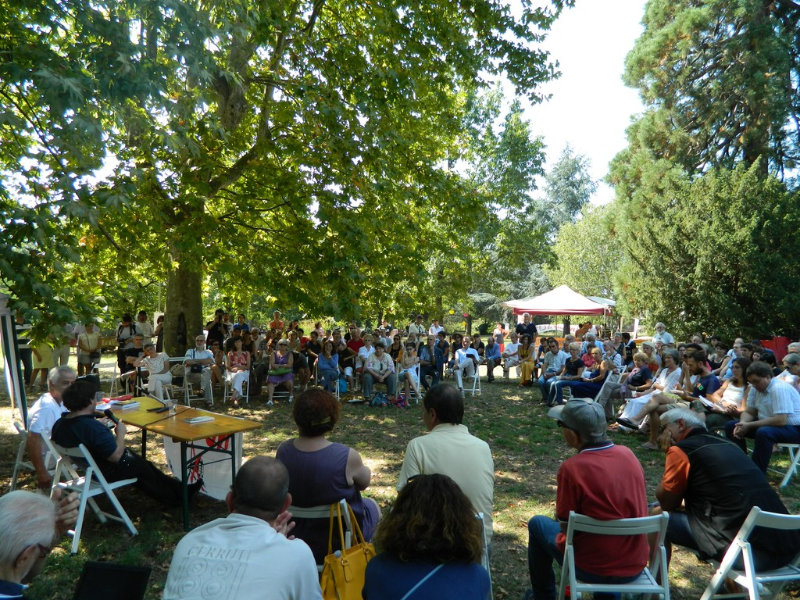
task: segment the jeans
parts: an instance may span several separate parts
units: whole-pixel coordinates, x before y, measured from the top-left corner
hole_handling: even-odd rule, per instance
[[[755,439],[752,460],[761,471],[766,473],[770,460],[774,444],[779,443],[800,443],[800,426],[787,425],[779,427],[771,426],[762,426],[746,435]],[[726,437],[738,445],[746,453],[746,440],[734,437],[733,431],[738,421],[733,420],[728,422],[725,428]]]
[[[335,393],[336,387],[338,384],[339,374],[338,370],[329,369],[325,370],[319,371],[320,382],[319,382],[322,387],[327,390]]]
[[[373,386],[375,382],[375,377],[370,372],[365,371],[363,375],[363,387],[364,397],[368,400],[370,400],[373,394]],[[395,395],[396,381],[396,373],[390,373],[383,382],[387,387],[387,395],[391,397]]]
[[[551,385],[555,382],[555,376],[553,371],[547,371],[547,373],[541,375],[538,380],[538,384],[540,388],[541,392],[541,399],[546,403],[550,393],[550,389]],[[545,374],[552,375],[546,379]]]
[[[534,516],[528,523],[529,534],[528,557],[529,571],[534,600],[556,600],[555,578],[552,565],[554,560],[561,566],[564,557],[556,545],[556,536],[562,530],[559,522],[544,516]],[[623,583],[635,580],[639,576],[625,577],[598,575],[586,572],[576,567],[576,577],[582,581],[596,583]],[[594,593],[595,600],[617,600],[622,596],[617,593]]]

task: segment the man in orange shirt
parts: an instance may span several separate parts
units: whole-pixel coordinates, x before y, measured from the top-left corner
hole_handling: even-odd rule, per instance
[[[748,460],[734,443],[707,432],[705,424],[697,414],[687,409],[677,408],[666,412],[659,418],[676,443],[667,452],[664,475],[656,491],[661,510],[669,511],[669,521],[666,538],[669,557],[673,543],[692,549],[704,558],[722,559],[730,544],[753,506],[758,506],[766,511],[788,514],[787,510],[754,461]],[[756,570],[768,570],[778,568],[789,563],[800,549],[800,536],[797,532],[771,530],[755,531],[750,537]],[[733,568],[743,569],[742,556]]]

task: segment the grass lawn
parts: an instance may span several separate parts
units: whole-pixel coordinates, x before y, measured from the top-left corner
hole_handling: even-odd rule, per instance
[[[487,441],[492,449],[496,473],[492,575],[496,599],[518,599],[529,586],[527,567],[527,520],[535,514],[554,515],[556,473],[560,463],[574,452],[564,444],[555,422],[547,419],[536,388],[520,388],[515,379],[487,384],[484,377],[483,395],[472,398],[467,394],[464,421],[472,433]],[[150,565],[153,569],[148,599],[160,598],[174,547],[183,534],[179,509],[165,510],[132,488],[118,494],[140,533],[131,539],[116,522],[102,527],[91,514],[87,516],[79,553],[71,557],[67,538],[53,552],[28,594],[29,599],[70,599],[85,560],[95,560]],[[357,449],[373,472],[372,483],[366,494],[376,499],[385,511],[395,497],[395,485],[407,442],[424,431],[420,407],[412,405],[409,409],[373,408],[362,405],[343,405],[341,419],[330,438]],[[268,409],[261,400],[241,409],[216,406],[217,410],[261,421],[263,428],[244,434],[244,457],[260,454],[274,455],[280,442],[296,435],[290,409],[284,402]],[[670,574],[673,598],[697,599],[713,573],[710,566],[679,549],[674,554]],[[0,485],[7,490],[17,445],[8,398],[0,399]],[[648,496],[651,500],[663,468],[664,454],[639,448],[642,438],[614,433],[613,441],[630,446],[641,460],[646,475]],[[192,507],[193,526],[226,514],[224,504],[202,496]],[[781,494],[790,512],[800,513],[800,478],[793,480]],[[148,457],[166,469],[163,451],[151,440]],[[22,489],[35,489],[35,479],[28,473],[21,480]],[[774,456],[773,464],[788,465],[788,455]],[[131,432],[128,446],[138,448],[139,435]],[[781,477],[771,472],[770,480],[776,487]]]

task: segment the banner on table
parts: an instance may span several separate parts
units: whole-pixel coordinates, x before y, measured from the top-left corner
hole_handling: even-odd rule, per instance
[[[232,484],[231,473],[232,464],[230,455],[224,452],[209,450],[193,465],[189,477],[189,483],[193,483],[202,477],[204,481],[202,492],[211,497],[220,500],[224,500]],[[175,442],[169,437],[165,436],[163,440],[169,468],[176,477],[181,479],[181,469],[180,442]],[[220,447],[225,450],[229,450],[231,445],[230,436],[208,438],[192,442],[196,446],[213,447],[220,439],[224,439]],[[236,433],[235,438],[235,462],[237,471],[242,461],[242,433]],[[194,448],[187,448],[187,460],[199,454],[201,450]]]

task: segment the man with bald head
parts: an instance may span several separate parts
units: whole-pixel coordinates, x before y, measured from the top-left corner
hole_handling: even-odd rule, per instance
[[[255,456],[240,468],[226,502],[230,514],[194,529],[181,540],[176,549],[171,563],[163,596],[164,600],[200,600],[208,597],[255,598],[268,596],[290,600],[322,600],[316,565],[311,550],[303,541],[285,537],[294,525],[288,521],[292,516],[286,511],[291,502],[288,471],[281,462],[272,457]]]

